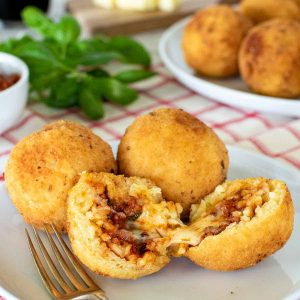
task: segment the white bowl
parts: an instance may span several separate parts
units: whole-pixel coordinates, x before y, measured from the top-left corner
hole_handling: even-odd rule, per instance
[[[13,85],[6,89],[0,92],[0,134],[5,131],[16,123],[20,117],[24,109],[28,97],[29,77],[29,71],[27,65],[21,60],[15,56],[6,53],[0,52],[0,74],[7,74],[7,75],[16,73],[16,74],[20,75],[20,79]]]

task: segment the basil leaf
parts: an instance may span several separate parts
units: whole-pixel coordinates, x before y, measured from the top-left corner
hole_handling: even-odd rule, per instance
[[[86,66],[94,66],[100,64],[105,64],[113,60],[119,60],[122,55],[115,51],[105,49],[107,47],[100,43],[84,41],[77,41],[72,43],[68,47],[67,52],[65,60],[69,66],[75,67],[79,65]]]
[[[53,38],[62,44],[66,45],[77,40],[79,38],[80,34],[80,27],[76,19],[68,15],[66,15],[61,18],[60,22],[56,24],[55,28],[55,32],[53,34]]]
[[[115,59],[121,58],[120,57],[120,55],[118,53],[110,51],[111,52],[89,52],[85,53],[76,59],[75,57],[75,60],[76,64],[88,66],[90,65],[105,64]]]
[[[93,120],[96,120],[103,117],[104,115],[104,107],[101,98],[99,97],[89,89],[82,87],[82,89],[79,95],[79,105],[87,116]]]
[[[82,63],[82,60],[87,60],[87,56],[89,61],[91,60],[90,57],[91,56],[95,55],[99,55],[99,53],[106,52],[113,52],[109,50],[108,51],[107,45],[102,41],[98,39],[94,38],[93,39],[87,40],[83,40],[72,42],[68,45],[66,57],[66,60],[70,66],[76,66],[77,64]]]
[[[35,30],[42,35],[46,37],[53,37],[53,35],[55,31],[55,23],[50,20],[41,10],[36,7],[30,6],[24,8],[21,14],[22,16],[23,21],[28,27],[33,29]]]
[[[119,52],[124,56],[120,58],[120,61],[137,64],[140,64],[147,67],[151,64],[151,59],[149,54],[145,48],[138,42],[128,37],[124,36],[115,36],[117,37],[112,37],[110,41],[108,43],[109,48],[112,50],[118,51]]]
[[[108,100],[114,103],[125,105],[129,104],[136,100],[138,97],[138,93],[121,82],[115,79],[111,78],[100,78],[102,79],[98,79],[98,87],[103,96],[104,97]]]
[[[35,7],[30,6],[25,8],[22,12],[22,18],[25,24],[29,27],[35,30],[46,38],[50,38],[55,40],[59,42],[64,45],[66,45],[72,42],[77,40],[80,35],[80,27],[76,19],[71,16],[67,15],[63,16],[59,22],[55,23],[51,20],[39,9]]]
[[[96,68],[96,69],[91,70],[87,72],[90,75],[94,77],[100,78],[103,77],[108,77],[110,76],[108,72],[105,70],[100,68]]]
[[[75,78],[65,78],[51,87],[49,98],[49,102],[47,102],[48,105],[59,108],[66,108],[71,107],[77,104],[78,100],[79,87],[78,86],[78,80]]]
[[[41,99],[42,102],[48,106],[54,108],[60,108],[62,109],[72,107],[78,102],[74,98],[64,99],[55,98],[51,92],[50,90],[50,95]]]
[[[155,73],[150,71],[142,70],[130,70],[128,71],[124,71],[119,73],[114,76],[115,78],[116,79],[124,83],[131,83],[139,81],[145,79],[149,78],[155,75]]]
[[[46,66],[50,69],[59,68],[63,68],[63,66],[56,56],[43,42],[37,41],[32,41],[20,46],[18,50],[19,54],[20,57],[23,58],[30,66],[30,64],[40,66],[40,68],[42,68]]]
[[[0,51],[10,53],[18,56],[19,55],[21,54],[20,50],[18,49],[28,43],[33,42],[33,39],[30,37],[26,35],[19,39],[9,39],[6,41],[0,44]]]
[[[40,69],[34,70],[36,69],[31,68],[31,88],[36,90],[37,91],[41,92],[45,90],[45,88],[53,86],[59,83],[64,81],[65,72],[63,72],[60,70],[55,69],[49,72],[45,73],[41,73]]]
[[[109,50],[106,42],[99,38],[90,38],[92,39],[85,40],[81,40],[76,42],[73,46],[77,51],[80,51],[80,53],[89,52],[96,52],[107,51]]]
[[[55,57],[61,61],[65,61],[65,55],[66,55],[65,51],[66,45],[63,45],[59,42],[53,39],[47,38],[42,41],[42,42],[46,48],[47,47],[50,50]]]

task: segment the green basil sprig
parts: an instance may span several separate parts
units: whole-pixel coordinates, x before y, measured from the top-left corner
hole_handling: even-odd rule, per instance
[[[104,109],[103,100],[122,105],[130,104],[138,98],[138,92],[126,84],[132,83],[152,77],[156,74],[148,69],[152,60],[147,50],[138,42],[127,36],[117,36],[113,37],[101,36],[88,39],[80,39],[80,27],[76,19],[69,15],[63,16],[58,22],[54,22],[36,7],[26,7],[22,13],[22,19],[27,26],[41,35],[41,39],[34,39],[28,35],[18,39],[11,39],[0,44],[0,51],[13,54],[24,60],[30,68],[31,93],[38,99],[50,107],[65,108],[77,106],[91,119],[95,120],[104,117]],[[116,74],[110,74],[103,66],[113,61],[136,65],[134,69],[120,72]]]

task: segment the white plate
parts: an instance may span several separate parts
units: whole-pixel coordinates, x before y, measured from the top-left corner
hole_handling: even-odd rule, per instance
[[[300,116],[300,101],[287,99],[264,96],[250,92],[244,82],[238,77],[228,79],[216,80],[218,79],[201,78],[194,75],[194,71],[186,64],[182,53],[181,44],[183,29],[189,20],[189,18],[182,20],[170,27],[163,35],[160,41],[159,48],[160,56],[167,67],[175,76],[178,80],[191,89],[198,93],[211,98],[214,100],[230,105],[254,110],[286,115]]]
[[[261,155],[233,147],[228,147],[231,163],[229,174],[230,179],[237,178],[262,176],[282,179],[286,181],[292,193],[296,208],[295,228],[291,238],[285,247],[256,266],[246,270],[224,273],[205,270],[195,265],[186,258],[174,258],[171,263],[159,272],[135,281],[109,279],[101,276],[93,275],[95,279],[104,289],[111,300],[180,300],[187,299],[191,300],[236,299],[273,299],[299,299],[300,283],[300,207],[299,203],[300,195],[300,176],[298,170]],[[29,253],[24,232],[25,225],[20,216],[11,203],[6,192],[3,183],[0,188],[0,294],[8,299],[37,300],[51,299],[42,284]],[[116,150],[116,143],[112,146]]]

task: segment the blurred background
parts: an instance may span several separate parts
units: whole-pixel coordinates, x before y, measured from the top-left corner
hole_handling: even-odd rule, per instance
[[[151,10],[151,5],[142,9],[142,6],[137,5],[137,12],[132,9],[139,2],[131,1],[120,1],[124,8],[128,5],[129,9],[106,9],[105,6],[111,1],[95,0],[1,0],[0,2],[0,30],[5,27],[6,31],[0,36],[0,40],[15,34],[22,28],[20,21],[20,12],[26,6],[33,5],[38,7],[47,13],[51,18],[58,19],[67,11],[76,17],[83,29],[83,35],[88,36],[94,35],[100,33],[104,33],[112,35],[117,34],[128,34],[147,31],[160,28],[165,28],[186,16],[190,15],[201,7],[223,1],[209,0],[171,0],[161,1],[165,4],[158,10]],[[222,0],[227,3],[236,2],[238,0]],[[133,3],[130,7],[129,3]]]
[[[0,3],[0,18],[3,20],[9,20],[13,21],[16,20],[20,20],[20,13],[24,7],[28,5],[32,5],[38,7],[44,11],[48,11],[47,10],[49,6],[49,0],[26,0],[28,1],[20,0],[1,0]]]

